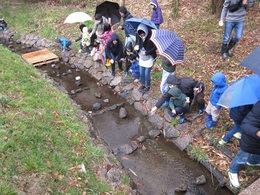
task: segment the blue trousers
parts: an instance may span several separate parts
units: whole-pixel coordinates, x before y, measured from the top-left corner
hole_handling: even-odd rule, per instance
[[[234,173],[239,173],[240,170],[242,166],[243,166],[247,163],[246,162],[254,163],[255,164],[260,163],[260,155],[255,154],[251,154],[243,151],[241,149],[233,159],[230,165],[229,172]]]

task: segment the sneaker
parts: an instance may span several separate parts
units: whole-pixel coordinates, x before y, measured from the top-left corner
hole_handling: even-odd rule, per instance
[[[115,72],[112,72],[112,76],[115,76]]]
[[[139,79],[135,79],[134,82],[134,83],[138,83],[139,81]]]
[[[252,166],[260,166],[260,163],[255,163],[257,164],[254,163],[246,162],[247,165]]]
[[[128,76],[128,72],[126,72],[124,76],[126,78]]]
[[[230,182],[232,185],[233,186],[236,188],[239,188],[240,186],[238,179],[238,174],[236,173],[232,173],[228,172],[228,174]]]
[[[235,132],[237,133],[233,134],[233,138],[234,137],[238,139],[241,139],[241,133],[239,132]]]
[[[225,145],[227,142],[222,139],[218,142],[220,145]]]
[[[81,53],[82,51],[82,49],[79,49],[78,53]]]

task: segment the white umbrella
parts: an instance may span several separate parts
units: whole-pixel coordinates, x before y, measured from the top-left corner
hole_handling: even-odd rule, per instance
[[[80,22],[84,22],[88,20],[92,20],[92,19],[89,15],[84,12],[75,12],[73,13],[68,16],[67,17],[64,22],[65,23],[73,23]]]

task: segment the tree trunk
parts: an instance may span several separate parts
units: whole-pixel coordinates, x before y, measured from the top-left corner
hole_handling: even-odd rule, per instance
[[[212,14],[215,14],[219,17],[221,13],[223,5],[223,4],[225,0],[211,0]]]

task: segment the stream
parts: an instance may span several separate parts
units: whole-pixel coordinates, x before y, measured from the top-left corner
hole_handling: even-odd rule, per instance
[[[107,85],[103,86],[98,83],[89,73],[83,70],[72,69],[70,64],[59,61],[59,63],[43,65],[36,68],[41,72],[45,73],[68,92],[68,96],[72,99],[79,105],[81,109],[89,113],[89,118],[94,128],[95,134],[102,138],[117,157],[121,163],[123,167],[129,174],[133,182],[133,186],[141,195],[159,195],[163,194],[167,195],[180,194],[207,195],[226,195],[233,194],[228,188],[219,186],[219,182],[204,166],[197,162],[192,160],[184,151],[182,151],[171,142],[167,141],[162,134],[158,137],[154,139],[149,137],[149,131],[156,129],[148,120],[146,116],[144,116],[124,99],[114,94],[112,88]],[[37,50],[29,47],[24,47],[20,44],[14,44],[12,50],[20,55]],[[136,150],[130,154],[125,154],[118,151],[118,148],[124,145],[130,145],[136,142],[138,146]],[[196,178],[202,175],[205,176],[207,183],[200,185],[196,185]],[[123,107],[127,112],[127,118],[119,118],[119,110]],[[93,110],[93,104],[98,103],[102,106],[98,111]],[[141,144],[136,141],[140,136],[144,136],[145,139]],[[80,76],[81,80],[81,85],[77,85],[75,78]],[[181,190],[175,191],[175,189],[187,188],[182,193]],[[100,94],[99,99],[95,94]]]

